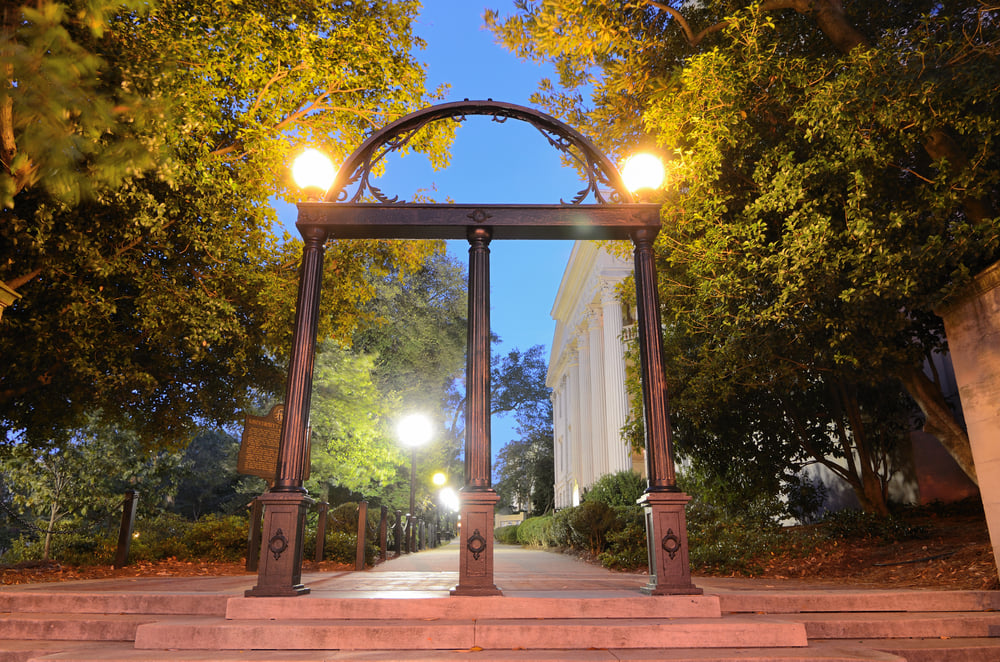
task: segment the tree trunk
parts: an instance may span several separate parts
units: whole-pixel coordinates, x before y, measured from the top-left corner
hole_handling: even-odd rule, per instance
[[[923,430],[937,438],[967,476],[978,486],[978,480],[971,450],[971,446],[967,432],[959,425],[939,388],[922,370],[911,368],[904,371],[900,376],[903,386],[918,405],[926,418]]]
[[[53,501],[50,507],[50,516],[46,532],[43,549],[43,556],[42,560],[47,562],[49,560],[50,554],[51,539],[55,523],[57,521],[58,507],[55,501]]]

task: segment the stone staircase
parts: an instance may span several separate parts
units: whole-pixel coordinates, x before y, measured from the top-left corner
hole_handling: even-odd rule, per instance
[[[502,597],[362,598],[307,596],[295,598],[235,598],[214,594],[47,593],[35,591],[0,591],[0,662],[55,661],[73,662],[234,661],[261,662],[442,660],[467,662],[661,660],[676,662],[985,662],[1000,659],[1000,599],[1000,592],[874,591],[735,591],[703,596],[583,598],[506,596]]]

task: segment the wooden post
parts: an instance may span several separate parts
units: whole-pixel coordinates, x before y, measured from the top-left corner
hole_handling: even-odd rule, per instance
[[[258,569],[261,544],[263,505],[259,498],[256,498],[249,504],[250,508],[250,518],[248,535],[246,564],[245,567],[247,571],[254,572]]]
[[[380,560],[381,562],[385,562],[388,558],[388,507],[383,504],[380,508],[379,538]]]
[[[318,503],[318,516],[316,540],[315,562],[319,563],[323,561],[325,548],[326,531],[328,515],[327,516],[329,503],[324,501]]]
[[[394,542],[395,554],[397,558],[402,555],[403,524],[402,523],[402,513],[398,508],[395,512],[395,519],[393,541]]]
[[[365,547],[367,523],[367,501],[363,500],[359,502],[358,516],[357,543],[355,569],[359,571],[363,570],[365,566]]]
[[[128,558],[133,531],[135,515],[138,497],[138,492],[135,490],[126,490],[125,495],[116,554],[113,565],[114,568],[121,568],[128,564]]]

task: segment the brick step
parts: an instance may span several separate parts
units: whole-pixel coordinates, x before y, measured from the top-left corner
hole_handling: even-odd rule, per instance
[[[332,650],[302,651],[263,650],[257,651],[167,650],[137,650],[122,644],[106,644],[103,649],[81,648],[26,659],[22,662],[418,662],[648,662],[668,660],[672,662],[908,662],[905,658],[889,653],[836,642],[823,642],[804,648],[738,648],[686,649],[682,648],[565,650],[561,649],[516,650],[379,650],[357,651]]]
[[[115,651],[133,649],[132,642],[108,642],[104,641],[88,642],[49,640],[44,641],[34,640],[1,640],[0,645],[0,662],[22,662],[65,651],[71,648],[77,654],[91,657],[96,660],[101,659],[108,647]]]
[[[773,614],[772,618],[785,618],[804,624],[809,639],[895,639],[918,638],[972,638],[1000,636],[1000,613],[992,612],[881,612],[875,613],[799,614],[783,616]]]
[[[1000,638],[957,638],[953,639],[931,638],[918,638],[920,639],[862,640],[857,645],[881,651],[901,657],[910,662],[985,662],[991,660],[1000,660]]]
[[[49,641],[53,640],[84,641],[134,641],[136,632],[139,626],[161,620],[164,616],[141,614],[91,614],[11,613],[0,616],[0,650],[4,645],[4,640],[30,640]]]
[[[394,619],[404,615],[410,620],[435,619],[634,618],[720,618],[722,613],[716,596],[640,596],[624,598],[583,598],[579,599],[493,596],[481,597],[454,596],[443,598],[331,598],[306,597],[286,598],[232,598],[225,615],[230,619],[322,620],[339,619]]]
[[[751,617],[732,616],[723,618],[643,619],[547,619],[409,620],[261,620],[185,619],[141,625],[136,632],[135,647],[142,649],[172,648],[183,649],[232,650],[298,649],[303,650],[343,649],[360,650],[419,649],[533,649],[753,647],[803,647],[807,645],[805,629],[800,623]]]
[[[826,591],[810,591],[743,591],[718,594],[722,611],[729,613],[797,613],[820,612],[940,612],[957,611],[962,612],[1000,610],[1000,591],[927,591],[832,590]]]
[[[149,594],[123,593],[83,593],[24,591],[1,591],[0,596],[0,612],[28,612],[94,614],[159,614],[224,615],[229,596],[223,595],[199,593]]]

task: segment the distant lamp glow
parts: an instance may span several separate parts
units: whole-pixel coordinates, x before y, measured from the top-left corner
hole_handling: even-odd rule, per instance
[[[437,472],[433,475],[432,480],[433,484],[439,487],[444,485],[447,481],[447,477],[443,472]]]
[[[655,190],[661,187],[665,179],[665,170],[662,161],[652,154],[640,153],[630,157],[626,160],[622,169],[622,178],[629,191],[634,192],[646,189]]]
[[[332,161],[324,154],[314,149],[308,149],[295,159],[292,166],[292,172],[293,178],[298,186],[303,189],[318,189],[325,192],[330,188],[336,175]]]
[[[440,490],[439,497],[442,507],[451,512],[458,512],[460,508],[460,503],[458,495],[455,490],[449,487],[445,487]]]

